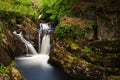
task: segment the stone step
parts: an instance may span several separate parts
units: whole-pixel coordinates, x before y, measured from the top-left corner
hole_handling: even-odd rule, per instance
[[[105,71],[105,73],[103,74],[108,75],[120,75],[120,68],[114,68],[108,67],[104,67]]]
[[[106,77],[102,80],[120,80],[120,75],[112,75],[108,76],[104,76]]]
[[[108,53],[120,53],[120,40],[116,40],[112,41],[96,41],[91,44],[93,50],[97,52]]]
[[[91,63],[96,64],[94,65],[99,65],[104,67],[104,66],[108,67],[112,67],[115,68],[115,67],[119,68],[120,66],[120,62],[119,64],[120,58],[120,52],[119,54],[115,54],[109,53],[111,54],[104,55],[100,54],[102,55],[95,54],[91,55],[86,55],[86,57],[84,56],[85,57],[80,57]]]

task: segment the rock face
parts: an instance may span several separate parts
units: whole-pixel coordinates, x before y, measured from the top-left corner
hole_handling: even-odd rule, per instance
[[[0,80],[25,80],[15,66],[16,65],[12,66],[8,66],[15,58],[16,57],[22,55],[26,54],[25,53],[25,45],[19,41],[16,37],[16,36],[13,35],[13,31],[16,30],[18,32],[22,31],[24,37],[28,40],[34,45],[35,44],[37,44],[37,25],[35,25],[35,23],[30,19],[24,15],[18,14],[20,13],[5,11],[1,11],[0,14],[1,14],[0,17],[0,64],[6,65],[3,67],[5,67],[6,69],[6,66],[9,71],[9,73],[5,73],[5,72],[4,68],[1,68],[1,65],[0,68],[2,72],[1,74],[0,72]],[[37,47],[36,45],[35,47]],[[33,43],[34,42],[36,43]]]
[[[10,64],[12,60],[7,53],[8,52],[4,52],[6,51],[1,47],[0,48],[0,52],[1,50],[0,55],[1,59],[0,57],[0,63],[4,63],[5,65],[9,65]]]
[[[79,1],[72,9],[74,16],[70,17],[65,15],[65,16],[61,18],[60,23],[65,24],[71,24],[74,26],[79,26],[79,28],[83,29],[81,30],[84,34],[84,38],[79,36],[80,37],[76,39],[73,37],[64,37],[63,39],[58,36],[53,39],[54,40],[52,46],[50,56],[50,63],[57,66],[58,67],[59,66],[61,68],[68,74],[76,80],[119,80],[120,78],[120,66],[119,62],[120,58],[120,39],[119,28],[120,14],[119,16],[120,8],[120,4],[119,6],[120,1],[108,0],[103,1],[95,0],[97,1],[90,0],[92,1],[86,0],[81,0],[79,4]],[[87,24],[88,21],[90,21],[91,22]],[[72,33],[75,33],[71,31],[70,33],[74,34]],[[90,30],[87,29],[90,28]],[[79,33],[81,33],[80,30]],[[82,23],[83,21],[83,25]]]
[[[69,48],[69,50],[73,50],[75,51],[72,53],[67,50],[67,47],[71,47],[70,46],[70,44],[67,44],[67,41],[69,41],[69,39],[67,40],[58,40],[57,42],[53,43],[50,56],[51,57],[50,59],[50,63],[54,64],[55,65],[60,67],[61,68],[68,74],[76,80],[82,80],[80,79],[85,80],[91,80],[89,79],[96,80],[102,80],[103,76],[104,68],[90,63],[81,58],[76,57],[74,54],[76,50],[75,50],[71,48],[71,49]],[[83,54],[81,53],[76,53],[79,54]],[[79,48],[78,50],[80,50]]]
[[[27,40],[31,41],[31,43],[35,42],[36,44],[37,40],[36,41],[37,37],[37,25],[35,25],[33,21],[28,18],[24,15],[22,15],[18,13],[6,11],[2,11],[0,14],[1,14],[0,17],[0,58],[1,56],[0,60],[0,64],[1,63],[5,65],[6,65],[10,64],[13,59],[14,61],[15,56],[17,56],[25,54],[25,45],[18,40],[13,34],[13,31],[16,30],[18,32],[22,31],[24,36]]]
[[[78,2],[73,8],[72,11],[74,15],[74,16],[78,18],[78,17],[81,18],[94,21],[95,23],[93,27],[93,33],[90,32],[90,34],[94,34],[93,38],[95,38],[95,36],[100,39],[103,40],[112,40],[119,39],[119,34],[120,30],[119,32],[120,13],[119,15],[120,9],[120,1],[108,0],[101,0],[103,1],[95,0],[97,1],[91,0],[92,1],[86,0],[85,1],[83,0],[79,1]],[[88,35],[87,37],[89,37]]]
[[[0,80],[25,80],[20,73],[16,68],[15,66],[10,66],[10,65],[6,67],[8,70],[6,70],[10,72],[8,73],[0,73]]]
[[[11,73],[10,74],[10,79],[13,80],[25,80],[16,67],[11,66],[10,69]]]
[[[108,79],[118,80],[120,79],[119,74],[120,76],[120,68],[119,70],[120,65],[118,61],[119,61],[119,44],[116,44],[120,42],[118,41],[101,41],[89,42],[91,46],[90,47],[89,46],[87,43],[86,47],[87,46],[90,48],[89,49],[83,46],[85,46],[85,44],[84,45],[73,39],[69,38],[59,39],[61,38],[54,38],[54,39],[51,50],[49,63],[53,65],[54,66],[58,67],[63,70],[74,79],[77,80],[110,80]],[[91,49],[92,51],[88,50]],[[102,44],[103,43],[105,44]],[[114,76],[111,76],[112,75]]]

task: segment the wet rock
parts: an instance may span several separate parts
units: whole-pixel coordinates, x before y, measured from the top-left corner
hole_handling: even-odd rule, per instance
[[[107,67],[111,67],[116,68],[114,67],[119,68],[120,66],[119,62],[120,58],[120,40],[112,40],[110,41],[106,40],[108,41],[102,40],[104,41],[97,40],[99,41],[92,42],[91,47],[93,51],[94,51],[96,56],[99,56],[97,58],[99,59],[96,59],[96,63],[102,63],[103,66]]]
[[[2,68],[6,67],[4,68],[8,70],[8,72],[5,72],[5,71],[2,73],[0,73],[0,80],[25,80],[21,74],[15,66],[10,65],[8,66],[5,67],[5,66]]]
[[[0,74],[0,80],[10,80],[9,76],[5,74]]]
[[[12,60],[8,54],[4,49],[4,47],[3,49],[0,45],[0,64],[9,65],[12,61]]]
[[[108,76],[104,79],[107,80],[120,80],[120,76],[116,76],[112,75],[113,76]]]
[[[80,79],[85,80],[91,80],[89,79],[96,80],[102,80],[103,76],[104,69],[102,69],[104,68],[97,65],[92,64],[82,59],[77,57],[68,51],[66,49],[64,45],[68,45],[64,43],[66,42],[64,41],[59,41],[54,43],[53,43],[50,55],[50,59],[49,62],[54,65],[59,66],[61,68],[68,74],[72,77],[77,80],[82,80]]]
[[[12,76],[10,76],[11,80],[25,80],[18,70],[19,69],[15,69],[17,68],[12,66],[10,68],[10,73],[11,71],[10,75]]]

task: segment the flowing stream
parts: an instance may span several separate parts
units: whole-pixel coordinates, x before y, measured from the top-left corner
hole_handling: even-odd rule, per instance
[[[38,43],[39,41],[38,46],[39,46],[38,50],[38,54],[37,52],[33,46],[30,42],[24,39],[21,32],[19,33],[18,34],[15,30],[13,33],[25,44],[26,48],[27,55],[24,55],[20,57],[16,57],[15,59],[16,65],[19,70],[26,80],[61,80],[61,77],[63,76],[61,76],[59,71],[58,71],[53,67],[49,64],[48,63],[50,48],[50,37],[49,33],[51,30],[49,29],[51,29],[49,25],[46,23],[41,23],[40,26],[40,30],[38,31],[39,33],[39,38]]]

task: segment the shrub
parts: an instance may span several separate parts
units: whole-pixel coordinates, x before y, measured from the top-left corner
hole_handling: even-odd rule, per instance
[[[57,25],[57,27],[55,28],[55,32],[58,36],[63,38],[64,37],[77,37],[79,34],[79,30],[77,29],[78,27],[71,24],[61,24]]]
[[[40,12],[44,14],[45,15],[43,16],[48,18],[49,17],[49,19],[54,20],[58,20],[62,15],[67,14],[71,14],[71,10],[72,4],[73,4],[71,0],[42,0],[40,8]],[[46,16],[49,14],[50,16]]]

